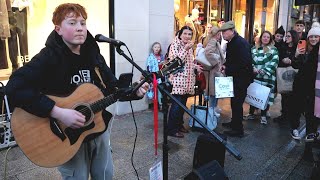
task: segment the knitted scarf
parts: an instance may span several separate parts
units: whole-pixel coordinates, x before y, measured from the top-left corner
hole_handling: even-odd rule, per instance
[[[316,75],[315,88],[315,100],[314,115],[319,118],[320,118],[320,49],[319,47],[318,58],[317,71]]]

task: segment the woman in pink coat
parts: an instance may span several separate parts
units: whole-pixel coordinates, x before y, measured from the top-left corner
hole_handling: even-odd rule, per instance
[[[195,68],[199,72],[201,71],[200,66],[196,65],[194,60],[193,51],[192,47],[193,47],[194,42],[191,41],[193,33],[192,29],[188,26],[183,26],[179,32],[172,43],[170,48],[169,55],[170,60],[172,60],[177,57],[178,57],[185,62],[184,71],[174,74],[170,79],[171,83],[173,86],[172,95],[184,105],[186,105],[187,100],[188,96],[194,94],[195,76]],[[168,132],[169,136],[181,138],[185,136],[181,133],[186,133],[189,131],[183,126],[184,120],[183,122],[183,117],[184,111],[176,102],[172,101],[172,103],[169,114],[168,123]]]

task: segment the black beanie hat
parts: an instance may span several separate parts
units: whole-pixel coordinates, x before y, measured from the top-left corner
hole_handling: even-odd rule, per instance
[[[280,34],[284,35],[285,33],[284,28],[283,30],[283,26],[280,26],[275,32],[275,34]]]

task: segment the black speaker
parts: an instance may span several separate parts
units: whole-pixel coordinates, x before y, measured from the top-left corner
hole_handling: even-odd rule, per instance
[[[200,135],[197,139],[193,160],[193,168],[196,169],[202,166],[203,165],[208,163],[214,160],[217,160],[221,167],[224,167],[225,155],[226,150],[224,145],[217,140],[210,134],[202,134],[204,135]],[[225,140],[227,140],[227,136],[220,134],[218,135]]]
[[[228,178],[223,169],[220,165],[216,160],[214,160],[196,169],[195,169],[184,178],[184,180],[227,180]]]

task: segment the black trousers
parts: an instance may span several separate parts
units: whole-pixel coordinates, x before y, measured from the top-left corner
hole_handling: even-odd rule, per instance
[[[243,131],[243,123],[242,125],[243,117],[243,104],[245,100],[247,93],[247,89],[250,83],[245,82],[244,84],[242,81],[242,84],[238,85],[235,82],[234,85],[234,97],[232,98],[231,99],[232,119],[231,124],[233,130],[236,130]]]
[[[281,113],[283,117],[288,118],[289,116],[290,111],[291,101],[293,97],[293,93],[291,92],[289,93],[285,93],[281,94]]]

